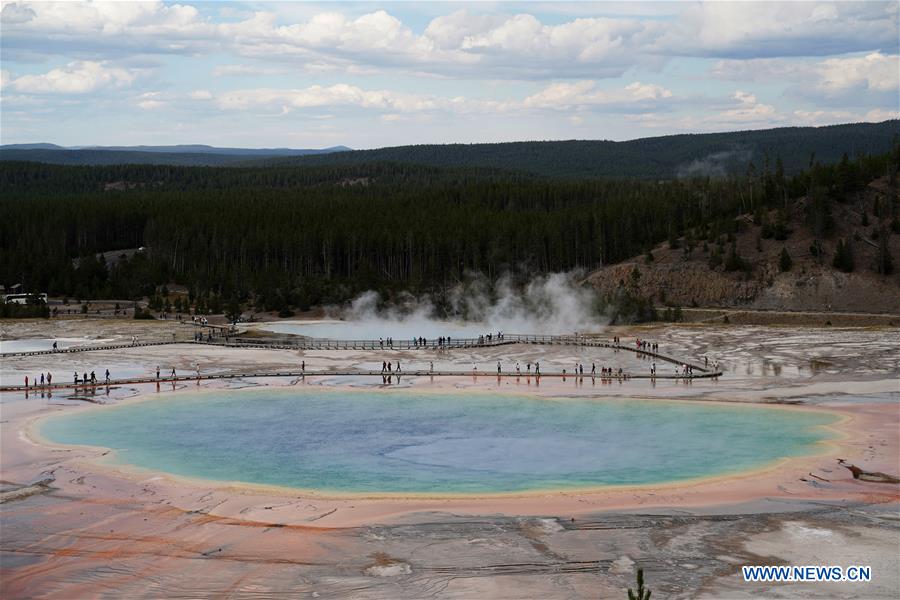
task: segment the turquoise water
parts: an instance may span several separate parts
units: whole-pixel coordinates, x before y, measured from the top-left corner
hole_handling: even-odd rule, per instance
[[[178,475],[337,492],[402,493],[487,493],[667,482],[750,469],[782,457],[814,453],[816,442],[830,435],[822,426],[835,420],[826,413],[790,411],[759,407],[625,400],[549,399],[493,394],[420,394],[403,392],[256,390],[182,395],[58,416],[45,421],[40,432],[57,443],[103,446],[116,449],[119,462]]]

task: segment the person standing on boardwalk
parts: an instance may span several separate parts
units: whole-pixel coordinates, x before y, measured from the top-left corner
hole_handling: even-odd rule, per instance
[[[400,362],[401,361],[397,360],[396,372],[398,373],[401,371]]]
[[[501,373],[501,364],[498,360],[497,365],[497,371],[498,377]]]
[[[160,368],[158,365],[156,368],[156,379],[159,380],[160,376]]]
[[[47,375],[47,385],[50,386],[52,385],[52,373],[48,372]]]
[[[43,387],[45,383],[45,376],[43,372],[42,372],[40,376],[40,386]]]
[[[25,379],[25,388],[28,388],[29,384],[29,378],[26,374]]]
[[[110,381],[110,373],[109,369],[106,369],[105,374],[105,378],[107,385]]]

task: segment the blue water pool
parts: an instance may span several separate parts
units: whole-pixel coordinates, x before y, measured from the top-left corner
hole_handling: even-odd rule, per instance
[[[513,395],[321,390],[255,390],[187,394],[57,416],[44,421],[40,433],[57,443],[103,446],[115,449],[118,462],[185,476],[337,492],[384,493],[490,493],[668,482],[751,469],[784,457],[815,453],[818,442],[830,436],[825,426],[835,420],[829,413],[695,403],[627,400],[549,399]]]

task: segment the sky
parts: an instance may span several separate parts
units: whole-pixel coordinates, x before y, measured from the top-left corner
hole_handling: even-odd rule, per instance
[[[461,143],[573,139],[630,139],[675,133],[723,131],[884,120],[900,117],[900,2],[358,2],[14,2],[3,2],[0,14],[0,142],[7,143],[49,142],[65,145],[209,144],[219,146],[317,148],[338,145],[365,148],[424,143]]]

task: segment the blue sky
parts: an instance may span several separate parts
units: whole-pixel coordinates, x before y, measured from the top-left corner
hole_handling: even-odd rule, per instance
[[[602,2],[598,3],[504,2],[326,2],[17,2],[2,2],[0,136],[3,143],[51,142],[63,145],[205,144],[252,147],[322,147],[341,144],[360,149],[398,144],[563,139],[628,139],[673,133],[739,130],[795,125],[817,125],[898,118],[900,109],[900,2]]]

